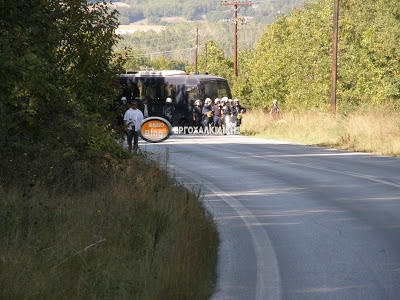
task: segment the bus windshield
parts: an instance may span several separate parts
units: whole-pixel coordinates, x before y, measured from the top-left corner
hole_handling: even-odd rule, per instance
[[[200,98],[203,99],[210,98],[214,100],[215,98],[230,97],[230,92],[228,84],[226,81],[221,81],[213,80],[211,81],[202,81],[200,85]]]

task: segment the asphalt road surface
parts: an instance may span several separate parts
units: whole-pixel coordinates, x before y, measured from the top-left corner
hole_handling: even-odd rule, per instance
[[[217,270],[218,278],[215,294],[212,299],[400,299],[400,159],[292,144],[238,136],[184,136],[173,135],[166,141],[158,144],[140,143],[140,148],[151,152],[162,161],[168,160],[168,171],[187,186],[196,190],[201,188],[205,205],[215,218],[221,238]]]

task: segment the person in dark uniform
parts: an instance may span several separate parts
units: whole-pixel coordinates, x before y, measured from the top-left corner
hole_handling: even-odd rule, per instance
[[[130,110],[130,106],[127,102],[127,98],[126,97],[122,97],[119,104],[116,109],[117,113],[117,125],[120,132],[123,132],[124,130],[124,117],[125,113],[129,108]]]
[[[213,123],[215,130],[216,134],[217,133],[220,131],[221,131],[222,124],[221,115],[222,115],[221,110],[221,102],[220,98],[216,98],[214,103],[215,103],[212,110],[213,110],[213,115],[214,115],[213,119]]]
[[[232,114],[232,110],[231,107],[228,102],[228,98],[227,97],[223,97],[221,100],[221,106],[222,118],[223,130],[224,134],[227,134],[230,129],[230,122]]]
[[[235,99],[234,101],[234,105],[236,116],[236,133],[240,133],[240,127],[242,120],[243,114],[246,113],[246,108],[240,105],[239,100],[240,99]]]
[[[203,117],[201,102],[200,100],[196,100],[195,102],[195,106],[193,108],[193,122],[195,126],[203,126],[202,122],[203,120],[202,115]]]
[[[163,108],[163,115],[165,119],[169,121],[172,126],[174,111],[175,113],[175,108],[172,103],[172,99],[168,97],[166,100],[166,103],[164,107]]]
[[[229,103],[231,107],[231,111],[232,115],[230,122],[230,127],[233,133],[234,130],[236,126],[238,112],[237,112],[235,104],[234,106],[234,101],[231,99],[229,99]]]
[[[271,109],[270,114],[273,117],[278,117],[280,112],[280,110],[276,99],[273,100],[273,105]]]
[[[212,104],[212,100],[209,98],[208,97],[205,101],[205,103],[202,110],[202,113],[204,117],[204,127],[205,129],[209,129],[212,124],[213,120]]]

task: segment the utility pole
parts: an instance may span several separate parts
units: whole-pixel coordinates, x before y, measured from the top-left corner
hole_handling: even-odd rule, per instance
[[[198,28],[196,28],[196,39],[195,54],[195,73],[197,76],[198,71],[197,73],[197,67],[198,51]]]
[[[331,112],[336,115],[336,100],[337,78],[337,60],[338,38],[338,27],[339,5],[339,0],[334,0],[333,26],[333,33],[332,66],[332,73],[331,94]]]
[[[226,0],[221,0],[220,4],[223,5],[227,5],[234,6],[234,19],[233,19],[235,27],[234,28],[234,77],[237,77],[237,31],[238,33],[237,23],[239,19],[237,17],[238,6],[249,6],[251,5],[251,1],[239,2],[241,1],[236,0],[229,2]],[[242,19],[241,19],[239,20],[244,20]]]
[[[205,49],[204,64],[204,74],[208,73],[206,72],[207,66],[207,42],[205,45]]]

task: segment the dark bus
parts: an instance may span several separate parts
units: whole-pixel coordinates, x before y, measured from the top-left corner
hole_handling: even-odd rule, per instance
[[[163,117],[162,112],[167,98],[171,98],[175,109],[172,126],[188,126],[193,124],[192,113],[195,100],[200,99],[204,105],[205,98],[212,99],[226,97],[231,98],[231,92],[227,80],[223,78],[209,75],[191,75],[182,71],[139,71],[137,72],[128,72],[120,76],[123,91],[119,98],[126,97],[129,104],[133,100],[137,100],[140,107],[143,100],[147,98],[148,104],[152,111],[151,116],[156,116]]]

